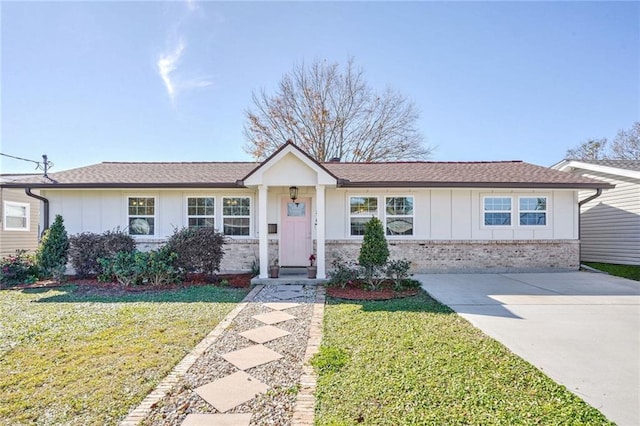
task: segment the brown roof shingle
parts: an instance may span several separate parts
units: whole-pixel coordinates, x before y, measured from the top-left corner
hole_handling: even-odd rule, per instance
[[[321,164],[337,178],[340,186],[364,187],[475,187],[566,188],[610,188],[607,183],[518,161],[502,161],[498,162],[421,162],[343,163],[329,162]],[[214,187],[238,187],[240,181],[262,163],[250,162],[199,162],[187,163],[161,162],[145,163],[123,162],[104,162],[98,164],[49,174],[49,179],[38,177],[5,184],[3,186],[42,188],[91,188],[146,187],[151,188],[190,187],[197,188]]]

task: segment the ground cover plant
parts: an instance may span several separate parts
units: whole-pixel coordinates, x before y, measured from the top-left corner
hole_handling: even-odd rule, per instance
[[[318,374],[316,417],[316,425],[353,425],[357,424],[400,425],[477,425],[481,424],[562,425],[591,425],[610,424],[603,415],[494,340],[484,335],[465,320],[423,293],[410,298],[356,303],[329,299],[325,310],[323,342],[319,353],[311,360]]]
[[[156,385],[246,294],[247,290],[204,286],[137,292],[80,285],[51,288],[0,291],[0,410],[0,424],[15,425],[26,424],[115,425],[152,390]]]
[[[585,264],[593,268],[609,273],[609,274],[638,281],[640,281],[640,266],[636,265],[625,265],[602,263],[589,262],[585,262]]]

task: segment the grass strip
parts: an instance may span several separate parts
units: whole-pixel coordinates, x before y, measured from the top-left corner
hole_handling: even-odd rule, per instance
[[[591,267],[608,273],[612,275],[630,279],[633,280],[640,281],[640,266],[634,265],[624,265],[604,263],[584,262],[587,265]]]
[[[111,296],[81,295],[73,285],[63,288],[0,292],[0,410],[0,424],[12,425],[27,424],[105,425],[116,424],[152,390],[156,385],[246,294],[246,290],[224,289],[209,286]]]
[[[316,425],[514,425],[589,425],[612,424],[598,411],[494,340],[488,337],[452,311],[421,292],[418,296],[390,301],[345,303],[330,299],[325,311],[323,341],[320,352],[312,361],[318,374],[316,417]]]

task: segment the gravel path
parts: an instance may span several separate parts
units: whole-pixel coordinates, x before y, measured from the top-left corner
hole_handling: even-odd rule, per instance
[[[194,364],[165,397],[155,404],[142,425],[180,425],[188,414],[218,413],[215,409],[193,391],[198,387],[227,376],[240,370],[220,356],[226,353],[256,344],[238,334],[265,325],[251,316],[274,311],[262,304],[266,302],[293,302],[301,304],[284,311],[297,318],[276,324],[275,326],[292,333],[263,344],[263,345],[283,355],[282,359],[245,370],[246,372],[269,386],[268,392],[230,410],[225,413],[252,413],[251,425],[290,425],[299,385],[307,342],[309,337],[309,328],[316,292],[316,286],[304,286],[301,296],[293,299],[281,300],[274,297],[278,286],[265,286],[255,297],[236,317],[223,333]]]

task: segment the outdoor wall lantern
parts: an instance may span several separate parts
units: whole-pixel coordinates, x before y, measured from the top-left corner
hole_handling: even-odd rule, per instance
[[[290,186],[292,187],[289,187],[289,194],[292,201],[292,202],[296,203],[295,202],[298,197],[298,187],[294,186]]]

